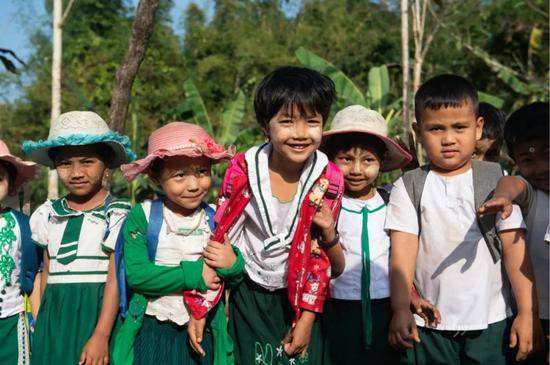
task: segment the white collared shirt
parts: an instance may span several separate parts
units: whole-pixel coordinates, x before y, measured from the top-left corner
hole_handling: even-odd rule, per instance
[[[229,236],[232,243],[238,246],[242,253],[246,264],[245,269],[248,276],[256,283],[269,290],[287,288],[288,257],[291,243],[298,224],[300,207],[316,180],[320,177],[328,163],[328,158],[321,151],[316,151],[306,162],[299,181],[297,191],[291,202],[281,203],[273,198],[269,176],[268,161],[271,150],[271,144],[267,143],[260,146],[253,147],[246,152],[245,157],[247,164],[249,184],[251,191],[251,199],[242,216],[230,231]]]
[[[344,250],[345,266],[344,272],[336,278],[332,279],[330,285],[331,297],[346,300],[361,300],[362,274],[362,232],[366,229],[369,248],[370,270],[370,299],[377,299],[387,298],[390,294],[389,277],[389,265],[390,239],[384,228],[386,212],[386,206],[381,196],[376,192],[374,196],[367,200],[354,199],[347,196],[343,197],[338,224],[338,229],[340,240]],[[363,227],[363,219],[366,214],[367,226]]]
[[[441,322],[436,329],[457,331],[486,329],[488,325],[502,320],[511,315],[509,303],[509,284],[503,273],[502,260],[494,263],[476,220],[472,172],[471,168],[468,172],[450,177],[444,177],[430,171],[426,179],[421,201],[421,226],[415,276],[415,283],[422,296],[428,300],[438,308],[441,314]],[[388,208],[385,228],[417,235],[419,230],[416,210],[407,193],[401,177],[394,183]],[[497,231],[513,229],[525,228],[519,207],[515,206],[512,215],[506,220],[497,219]],[[417,325],[424,326],[424,321],[415,315]]]

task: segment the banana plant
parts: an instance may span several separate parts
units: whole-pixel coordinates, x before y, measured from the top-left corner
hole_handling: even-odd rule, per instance
[[[301,64],[324,74],[334,82],[336,91],[339,98],[337,106],[340,109],[346,106],[357,104],[376,110],[385,117],[386,121],[391,125],[400,114],[401,106],[401,99],[397,99],[390,104],[390,81],[388,69],[386,65],[377,66],[370,69],[368,75],[368,87],[366,91],[362,91],[350,78],[330,62],[310,51],[301,47],[294,52]]]

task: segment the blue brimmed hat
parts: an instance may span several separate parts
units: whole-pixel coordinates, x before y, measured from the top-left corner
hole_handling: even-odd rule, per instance
[[[93,112],[87,111],[71,111],[60,115],[52,124],[49,132],[48,139],[36,141],[24,141],[22,148],[24,152],[28,155],[30,159],[40,164],[51,168],[55,168],[54,162],[48,153],[51,148],[66,146],[79,146],[99,143],[103,143],[109,146],[113,151],[113,159],[110,167],[115,168],[123,164],[131,162],[135,159],[135,155],[131,148],[131,143],[128,137],[117,133],[111,130],[106,123],[100,116]]]

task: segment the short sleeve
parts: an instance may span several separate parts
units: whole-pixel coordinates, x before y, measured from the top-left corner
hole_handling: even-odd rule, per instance
[[[512,212],[510,216],[506,219],[502,219],[498,213],[497,218],[496,226],[498,232],[509,230],[526,229],[526,225],[523,218],[520,207],[514,204]]]
[[[131,204],[127,201],[116,200],[112,202],[109,206],[107,210],[108,221],[109,227],[109,234],[105,239],[103,243],[103,250],[107,252],[114,252],[116,244],[120,231],[129,212],[131,208]]]
[[[418,217],[416,210],[405,188],[402,178],[398,178],[393,185],[391,190],[390,199],[387,207],[385,229],[389,231],[393,230],[417,235],[419,234]]]
[[[48,225],[51,205],[52,204],[48,201],[43,204],[37,208],[30,218],[30,226],[32,234],[32,239],[35,243],[41,247],[46,248],[48,245]]]

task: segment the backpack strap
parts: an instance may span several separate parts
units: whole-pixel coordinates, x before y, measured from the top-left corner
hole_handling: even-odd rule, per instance
[[[388,205],[390,197],[390,192],[385,189],[381,187],[380,187],[376,189],[378,193],[381,197],[386,205]]]
[[[163,221],[163,205],[164,207],[163,199],[156,199],[151,202],[151,206],[150,210],[148,226],[147,231],[147,241],[149,258],[151,262],[154,262],[158,246],[158,240]]]
[[[343,194],[344,188],[343,177],[341,172],[337,166],[334,163],[330,162],[326,166],[324,174],[329,181],[329,185],[326,192],[324,197],[329,200],[334,200],[339,196]]]
[[[117,281],[117,285],[119,293],[119,304],[120,314],[122,318],[125,318],[128,310],[130,301],[132,294],[131,288],[127,285],[125,272],[124,253],[124,234],[125,226],[126,222],[124,222],[118,234],[116,243],[115,248],[115,268]]]
[[[474,200],[476,212],[479,207],[486,201],[492,198],[494,191],[499,179],[503,176],[502,167],[497,163],[472,160],[472,168],[474,192]],[[496,213],[491,215],[477,216],[477,222],[485,240],[492,258],[495,263],[499,261],[502,255],[501,249],[502,245],[501,241],[496,229]]]
[[[20,286],[23,292],[29,295],[32,291],[34,286],[34,280],[43,258],[42,254],[43,250],[33,242],[30,226],[29,217],[26,215],[14,209],[10,210],[14,215],[20,228],[22,248],[21,263]]]
[[[405,188],[410,199],[417,213],[417,217],[419,230],[420,233],[421,228],[421,224],[420,207],[421,199],[424,188],[425,182],[429,171],[429,167],[430,166],[427,165],[405,172],[402,177]]]

